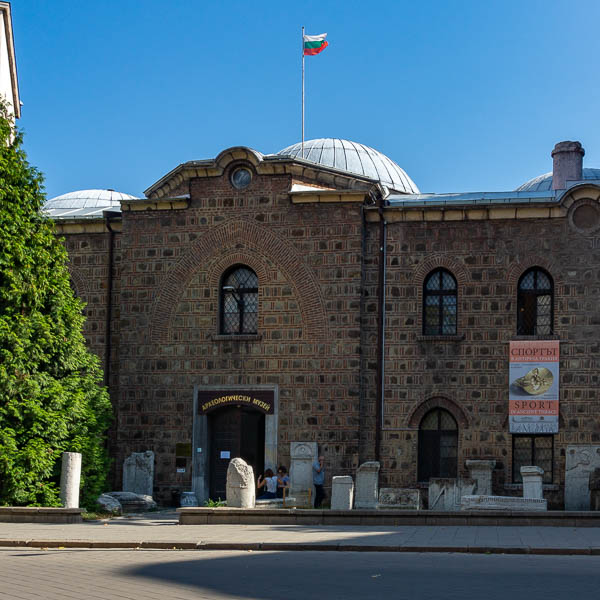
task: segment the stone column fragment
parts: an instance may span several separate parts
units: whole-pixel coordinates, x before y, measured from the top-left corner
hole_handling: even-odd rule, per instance
[[[255,493],[256,489],[255,485],[253,468],[240,458],[234,458],[229,463],[227,472],[226,491],[227,507],[244,508],[255,508]]]
[[[62,456],[62,460],[60,486],[60,498],[62,503],[65,508],[79,508],[79,495],[81,468],[81,464],[82,454],[73,452],[65,452]]]

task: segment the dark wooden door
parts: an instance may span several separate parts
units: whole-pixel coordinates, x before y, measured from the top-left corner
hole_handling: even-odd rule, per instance
[[[210,457],[210,499],[226,499],[226,478],[228,465],[232,458],[240,457],[253,467],[255,478],[264,471],[264,456],[265,416],[260,412],[244,407],[233,406],[215,411],[209,415]]]

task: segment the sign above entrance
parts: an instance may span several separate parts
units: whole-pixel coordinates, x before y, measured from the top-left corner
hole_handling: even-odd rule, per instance
[[[200,390],[198,393],[198,410],[199,414],[204,414],[223,407],[232,406],[248,406],[266,414],[274,414],[274,390],[250,390],[246,391],[242,390]]]
[[[557,433],[559,422],[559,341],[510,341],[509,376],[509,415],[510,433]]]

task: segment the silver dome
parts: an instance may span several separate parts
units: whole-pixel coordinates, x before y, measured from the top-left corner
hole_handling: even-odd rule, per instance
[[[552,171],[532,179],[523,184],[516,189],[516,191],[552,191]],[[600,180],[600,169],[594,168],[582,168],[582,180]]]
[[[396,191],[412,194],[420,192],[416,185],[401,167],[385,155],[368,146],[347,140],[331,138],[322,138],[304,141],[304,159],[324,166],[377,180]],[[297,143],[281,150],[277,155],[302,158],[302,143]]]
[[[102,212],[109,209],[120,211],[120,204],[121,200],[135,199],[135,196],[114,191],[114,190],[92,189],[88,190],[81,190],[68,193],[55,197],[47,201],[42,209],[44,213],[53,218],[72,218],[95,217],[102,216]]]

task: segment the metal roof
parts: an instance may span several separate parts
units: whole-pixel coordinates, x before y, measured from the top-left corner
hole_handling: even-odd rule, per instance
[[[549,172],[532,179],[519,186],[516,191],[548,191],[552,190],[552,172]],[[567,187],[571,187],[583,181],[594,180],[600,180],[600,169],[594,168],[582,168],[582,175],[583,179],[580,181],[567,181]]]
[[[331,138],[322,138],[304,141],[304,156],[302,156],[302,144],[298,143],[285,148],[276,154],[280,156],[286,156],[294,158],[303,158],[308,161],[349,173],[367,177],[374,180],[378,181],[397,192],[403,192],[411,194],[420,192],[416,185],[401,167],[385,155],[368,146],[347,140]]]
[[[90,190],[81,190],[72,192],[58,196],[47,201],[42,209],[45,214],[54,219],[72,219],[101,217],[104,210],[109,210],[113,212],[120,212],[120,201],[134,199],[137,197],[127,194],[117,192],[113,190],[95,189]]]
[[[555,192],[516,192],[481,192],[459,193],[433,194],[391,195],[385,200],[389,206],[416,207],[448,206],[457,205],[481,205],[504,204],[526,204],[551,202],[555,200]]]

